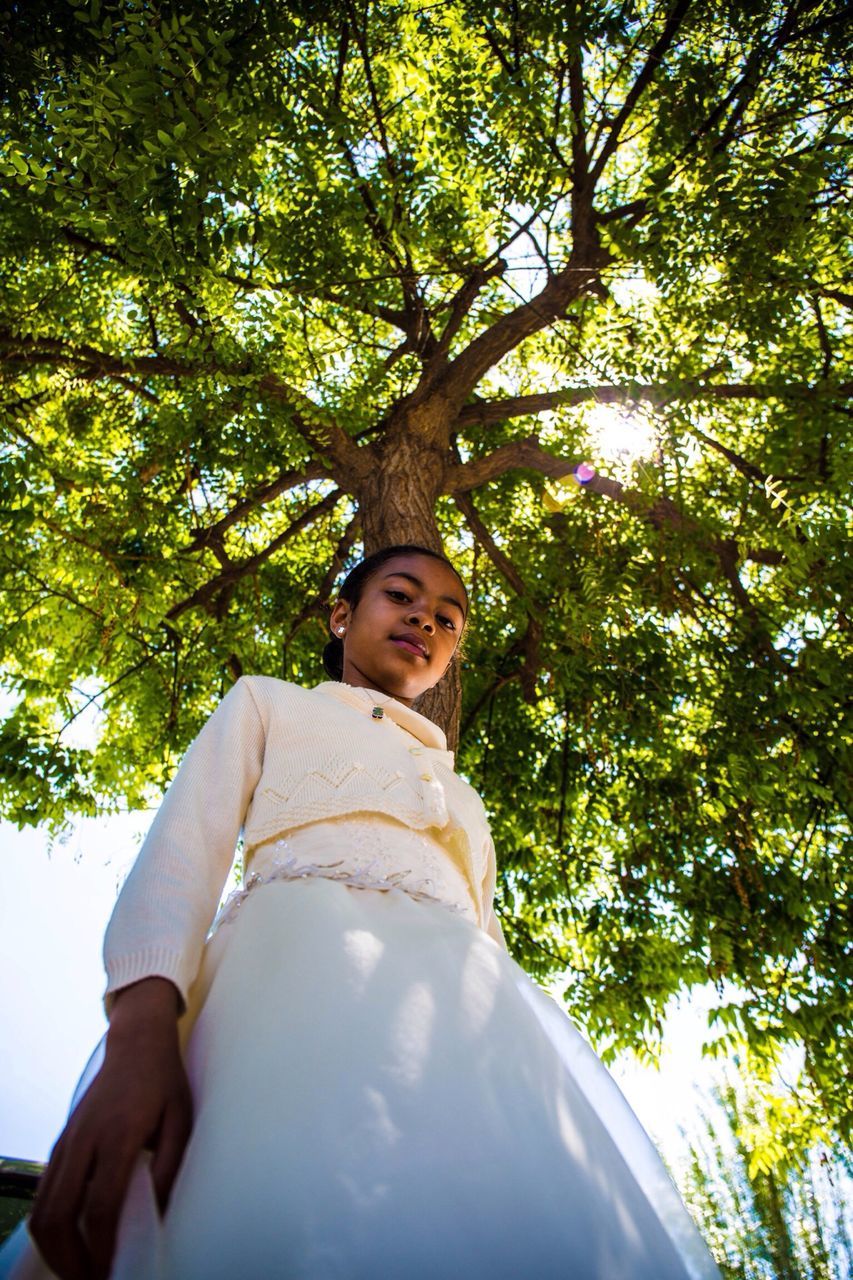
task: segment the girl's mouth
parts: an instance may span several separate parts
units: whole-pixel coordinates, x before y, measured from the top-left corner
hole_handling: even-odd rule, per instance
[[[427,654],[423,645],[406,637],[392,637],[392,642],[398,647],[426,660]]]

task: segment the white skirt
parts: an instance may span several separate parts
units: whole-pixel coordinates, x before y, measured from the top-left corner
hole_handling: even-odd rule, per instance
[[[719,1274],[646,1135],[607,1072],[558,1006],[475,924],[440,904],[315,877],[260,884],[209,941],[190,1014],[185,1056],[196,1108],[192,1135],[163,1221],[156,1212],[147,1165],[141,1160],[124,1207],[112,1280],[486,1280],[716,1280]],[[20,1280],[43,1280],[48,1274],[22,1228],[0,1257],[0,1274]]]

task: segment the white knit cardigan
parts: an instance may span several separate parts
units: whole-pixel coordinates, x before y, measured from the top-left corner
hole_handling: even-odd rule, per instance
[[[427,830],[442,842],[470,886],[481,926],[504,945],[492,908],[495,885],[495,856],[485,811],[477,793],[455,773],[443,732],[435,724],[389,696],[331,681],[309,690],[272,677],[242,677],[224,698],[189,749],[165,797],[115,906],[104,941],[107,1010],[116,991],[145,977],[161,976],[174,982],[184,1001],[200,966],[202,950],[234,859],[238,837],[243,831],[244,869],[258,848],[307,823],[345,815],[382,814],[417,830]],[[382,718],[374,718],[373,707],[382,706]]]

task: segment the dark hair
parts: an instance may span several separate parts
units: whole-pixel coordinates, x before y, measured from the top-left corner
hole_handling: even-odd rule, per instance
[[[458,571],[449,559],[442,554],[416,544],[401,544],[386,547],[364,558],[349,572],[338,593],[338,597],[348,602],[354,611],[361,598],[364,587],[372,576],[388,561],[402,555],[421,555],[436,559],[447,565],[460,580],[467,603],[467,592]],[[322,658],[324,667],[331,680],[341,681],[343,674],[343,640],[333,636],[324,648]]]

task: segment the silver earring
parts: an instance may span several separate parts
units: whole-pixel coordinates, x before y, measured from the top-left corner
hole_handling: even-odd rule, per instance
[[[339,636],[343,636],[345,633],[345,628],[344,626],[340,626],[337,628],[337,632]]]

